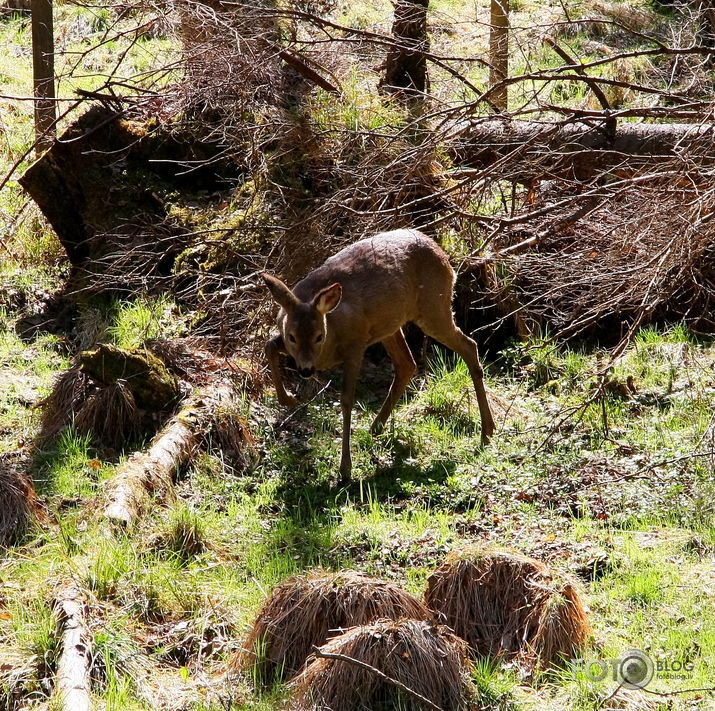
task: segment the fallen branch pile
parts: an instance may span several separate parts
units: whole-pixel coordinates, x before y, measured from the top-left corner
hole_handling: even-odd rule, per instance
[[[695,331],[714,332],[715,320],[712,316],[715,303],[715,227],[711,218],[715,212],[715,190],[671,177],[629,183],[617,191],[601,189],[602,198],[579,194],[560,200],[561,206],[528,222],[527,226],[515,225],[496,240],[496,259],[505,261],[515,302],[522,308],[522,314],[566,338],[588,333],[604,335],[611,340],[629,339],[640,326],[650,323],[687,322]],[[574,220],[567,217],[585,203],[587,210]]]

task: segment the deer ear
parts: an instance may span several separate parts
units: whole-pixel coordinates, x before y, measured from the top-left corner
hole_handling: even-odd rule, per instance
[[[340,302],[342,295],[342,287],[340,283],[335,283],[323,289],[317,293],[313,299],[313,303],[320,314],[326,314],[336,308]]]
[[[275,301],[287,311],[291,309],[297,304],[298,300],[290,289],[278,278],[265,272],[260,275],[264,281]]]

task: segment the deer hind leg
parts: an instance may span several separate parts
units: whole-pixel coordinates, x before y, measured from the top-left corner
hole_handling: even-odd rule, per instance
[[[417,325],[429,336],[435,339],[461,356],[467,364],[476,393],[481,422],[481,440],[484,445],[490,440],[495,430],[494,422],[490,408],[483,378],[483,368],[480,361],[476,342],[464,334],[455,324],[450,307],[446,310],[418,321]]]
[[[374,433],[380,432],[396,404],[404,393],[409,382],[415,373],[417,368],[411,352],[405,340],[402,330],[398,329],[394,334],[382,342],[393,363],[394,369],[394,376],[386,398],[370,430]]]

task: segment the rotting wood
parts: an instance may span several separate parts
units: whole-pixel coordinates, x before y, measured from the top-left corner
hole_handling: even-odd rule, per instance
[[[78,357],[79,369],[101,385],[111,385],[120,380],[124,381],[136,400],[138,406],[153,411],[165,409],[177,401],[180,391],[176,379],[168,370],[162,360],[146,348],[136,348],[124,349],[111,344],[99,344],[95,349],[81,352]]]
[[[149,495],[161,491],[170,493],[177,470],[190,460],[212,422],[219,406],[229,402],[235,392],[230,383],[222,381],[217,384],[206,386],[187,399],[179,411],[155,437],[146,451],[134,453],[119,469],[113,480],[109,483],[108,502],[104,514],[107,519],[118,524],[129,526],[140,516],[147,503]]]
[[[59,591],[56,599],[55,608],[61,635],[61,651],[57,668],[55,693],[64,711],[88,711],[92,708],[90,686],[90,667],[92,655],[92,637],[86,622],[86,604],[80,590],[72,585]]]

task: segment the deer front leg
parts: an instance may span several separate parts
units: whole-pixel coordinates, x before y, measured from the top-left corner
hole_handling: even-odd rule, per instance
[[[298,404],[298,400],[287,392],[284,386],[281,373],[279,355],[286,352],[282,336],[278,335],[266,343],[265,349],[272,381],[274,386],[279,403],[284,406],[290,407],[294,407]]]
[[[351,429],[351,417],[355,399],[355,392],[362,362],[362,354],[344,362],[343,370],[343,383],[341,397],[341,405],[343,425],[341,461],[340,467],[341,483],[349,482],[352,470],[352,463],[350,447]]]

